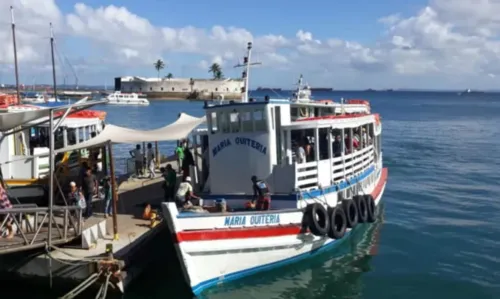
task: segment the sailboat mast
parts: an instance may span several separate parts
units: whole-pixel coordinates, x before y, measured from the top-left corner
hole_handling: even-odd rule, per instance
[[[51,51],[52,63],[53,81],[54,99],[54,101],[57,101],[57,92],[56,73],[55,67],[54,50],[54,44],[53,27],[51,22],[50,25],[50,37]]]
[[[14,10],[13,6],[10,6],[11,14],[11,24],[12,28],[13,44],[14,57],[15,67],[15,72],[16,88],[17,100],[19,104],[21,100],[20,96],[19,77],[18,69],[17,50],[16,44],[15,27],[14,14]]]

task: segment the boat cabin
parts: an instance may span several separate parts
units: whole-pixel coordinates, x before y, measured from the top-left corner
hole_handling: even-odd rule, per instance
[[[251,101],[244,103],[230,103],[214,105],[205,105],[208,127],[206,131],[199,131],[197,135],[207,135],[204,157],[208,172],[205,191],[209,191],[211,195],[252,194],[251,177],[254,175],[267,181],[274,194],[290,194],[298,190],[311,190],[345,181],[348,176],[373,166],[377,155],[380,155],[380,140],[376,138],[380,130],[376,115],[370,114],[369,104],[365,101],[350,101],[339,103],[328,101],[295,102],[288,100],[274,100],[268,98],[264,101]],[[305,148],[306,154],[305,160],[301,161],[295,156],[299,146]],[[373,150],[373,146],[378,146],[377,151]],[[339,150],[337,143],[341,146]]]
[[[20,132],[7,136],[0,142],[0,163],[4,179],[25,180],[29,180],[41,178],[48,174],[49,170],[49,123],[38,124],[46,119],[42,118],[23,125]],[[77,115],[74,117],[66,117],[57,130],[54,141],[54,146],[55,150],[86,141],[98,134],[104,129],[104,120],[100,117],[79,117]],[[82,158],[85,159],[89,158],[89,154],[88,150],[81,150],[68,154],[67,160],[69,169],[80,164]],[[64,154],[59,154],[56,158],[56,164],[63,159]]]

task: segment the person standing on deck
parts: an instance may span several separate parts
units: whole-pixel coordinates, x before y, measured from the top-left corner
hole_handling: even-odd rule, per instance
[[[146,152],[147,158],[147,162],[149,173],[149,178],[154,178],[155,176],[155,160],[154,151],[151,143],[148,143],[147,146],[147,154]]]
[[[142,145],[138,144],[136,145],[136,149],[130,151],[130,154],[132,158],[135,158],[135,173],[137,177],[142,176],[143,174],[143,156],[141,150],[141,146]]]
[[[90,167],[88,167],[86,171],[86,175],[83,179],[82,192],[85,198],[86,204],[86,209],[85,218],[90,218],[93,214],[92,207],[92,203],[93,197],[95,193],[97,184],[94,176]]]
[[[299,142],[296,149],[296,163],[298,164],[305,163],[306,161],[306,152],[303,145],[304,145],[303,142]]]
[[[181,173],[182,171],[183,162],[184,156],[184,150],[183,146],[184,142],[185,141],[181,140],[175,150],[176,157],[178,165],[178,173]]]
[[[190,166],[193,166],[194,164],[194,159],[193,155],[189,149],[187,145],[186,146],[184,149],[184,156],[182,168],[183,173],[183,177],[184,179],[189,176],[190,176]]]
[[[251,177],[253,193],[253,196],[251,204],[252,207],[256,206],[257,211],[258,210],[269,210],[271,207],[271,200],[269,188],[267,184],[267,183],[262,180],[258,180],[256,176],[255,175]],[[257,201],[256,205],[255,201]]]
[[[165,171],[163,172],[163,176],[165,180],[165,201],[169,202],[174,200],[175,193],[175,189],[177,182],[177,176],[176,172],[172,168],[171,164],[167,164],[166,167]]]
[[[105,206],[104,215],[105,213],[105,218],[112,215],[113,204],[112,202],[113,198],[112,193],[112,188],[111,181],[110,177],[105,177],[103,181],[104,196]]]

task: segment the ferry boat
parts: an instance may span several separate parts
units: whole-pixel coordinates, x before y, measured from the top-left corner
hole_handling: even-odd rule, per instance
[[[311,90],[309,85],[304,85],[303,82],[303,77],[304,76],[300,75],[297,85],[297,90],[293,93],[292,98],[296,101],[308,101],[312,99],[311,96]]]
[[[119,91],[117,91],[107,96],[108,102],[107,104],[114,105],[135,105],[146,106],[150,104],[149,101],[140,94],[134,93],[122,93]]]
[[[222,282],[234,280],[304,259],[321,252],[333,249],[347,239],[353,230],[375,221],[386,185],[388,171],[383,165],[381,137],[382,127],[379,115],[371,112],[369,101],[349,100],[340,102],[285,99],[271,99],[266,96],[263,102],[248,98],[248,93],[244,87],[241,103],[206,103],[207,129],[193,132],[194,149],[199,143],[205,151],[203,164],[206,168],[200,176],[196,171],[191,176],[196,188],[202,188],[202,209],[185,209],[172,202],[162,203],[162,213],[174,238],[175,248],[185,280],[195,295]],[[247,201],[253,198],[253,176],[268,185],[271,201],[267,210],[257,210]],[[243,77],[247,87],[250,68],[249,58],[252,46],[249,42]],[[304,150],[305,155],[295,155],[299,146]]]
[[[14,186],[30,185],[48,177],[49,171],[49,149],[48,145],[49,139],[49,122],[42,123],[47,117],[29,122],[22,126],[18,133],[9,135],[0,140],[0,165],[5,182],[9,185]],[[54,149],[59,149],[88,140],[102,131],[105,125],[106,112],[94,110],[82,110],[68,115],[60,125],[54,138]],[[90,158],[87,150],[69,152],[59,157],[56,167],[61,169],[63,175],[67,176],[74,173],[83,162]],[[31,105],[13,105],[5,107],[0,107],[0,113],[14,113],[22,111],[33,111],[47,108]]]
[[[50,97],[45,93],[42,94],[34,92],[25,92],[27,93],[23,93],[23,95],[22,100],[21,98],[22,103],[29,104],[40,104],[51,103],[60,102],[60,100],[53,97]]]

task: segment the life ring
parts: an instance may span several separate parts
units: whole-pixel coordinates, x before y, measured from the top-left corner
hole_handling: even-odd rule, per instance
[[[353,228],[357,225],[359,216],[357,207],[353,200],[346,200],[342,202],[342,206],[346,216],[347,227],[352,228]]]
[[[327,211],[324,206],[318,203],[307,205],[306,209],[305,214],[307,220],[307,224],[309,229],[311,233],[317,236],[324,236],[328,233],[330,226],[329,216]]]
[[[342,207],[343,206],[338,206],[330,210],[329,216],[330,222],[330,228],[328,231],[328,236],[333,239],[340,239],[345,235],[347,227],[347,224],[346,215]]]
[[[368,209],[366,200],[363,196],[357,195],[353,197],[353,201],[355,202],[358,212],[358,223],[366,223],[368,220]]]
[[[370,195],[365,195],[364,198],[367,205],[367,215],[368,213],[367,222],[373,223],[374,222],[376,217],[375,218],[376,210],[375,201],[373,197]]]

